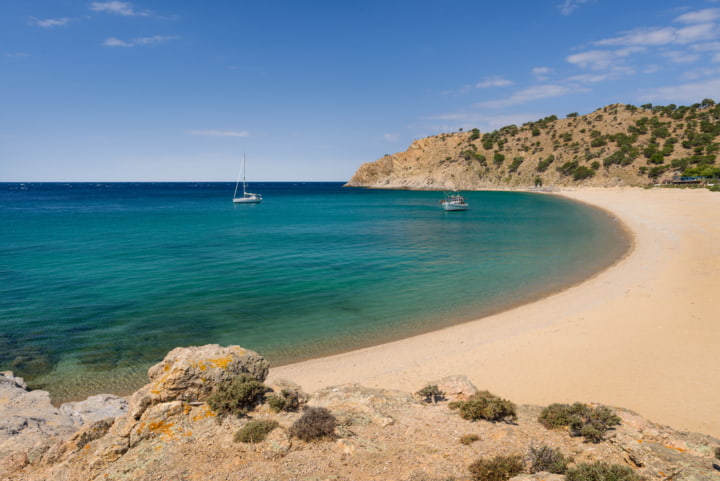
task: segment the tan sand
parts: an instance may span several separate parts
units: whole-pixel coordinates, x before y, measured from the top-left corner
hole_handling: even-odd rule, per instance
[[[635,248],[624,260],[585,282],[538,301],[478,320],[395,342],[272,369],[270,378],[285,378],[297,382],[310,392],[327,386],[354,382],[369,386],[415,391],[432,381],[449,375],[464,374],[476,385],[519,403],[545,405],[555,402],[594,402],[629,408],[654,421],[679,429],[702,432],[720,437],[720,194],[702,190],[587,189],[562,192],[566,197],[599,206],[615,214],[635,236]]]

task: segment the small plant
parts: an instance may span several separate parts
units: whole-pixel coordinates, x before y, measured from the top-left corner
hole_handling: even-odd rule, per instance
[[[715,453],[715,457],[720,460],[720,447],[716,447],[714,453]]]
[[[632,469],[626,466],[601,462],[583,463],[569,469],[566,474],[566,481],[640,481],[642,478],[635,473]]]
[[[235,442],[251,443],[258,443],[263,441],[269,433],[279,426],[279,422],[272,420],[251,420],[235,434],[234,439]]]
[[[556,474],[564,474],[567,470],[567,466],[570,460],[563,455],[560,450],[546,445],[543,445],[539,447],[531,446],[528,455],[530,463],[530,473],[535,473],[544,471]]]
[[[466,401],[460,401],[449,404],[451,409],[458,409],[460,416],[465,419],[474,421],[479,419],[491,421],[511,421],[517,419],[516,410],[516,406],[510,401],[501,398],[487,391],[482,391],[474,394]]]
[[[477,435],[473,434],[468,434],[460,437],[459,442],[464,445],[469,445],[479,440],[481,438]]]
[[[497,456],[487,459],[479,459],[472,463],[468,468],[472,479],[478,481],[505,481],[519,474],[523,471],[524,467],[521,455],[511,455],[509,456]]]
[[[290,435],[305,441],[309,441],[325,437],[329,438],[333,436],[337,421],[327,408],[320,407],[306,407],[301,417],[291,426],[289,431]]]
[[[577,402],[572,405],[562,404],[552,404],[544,409],[537,420],[547,428],[551,429],[568,426],[571,436],[582,436],[588,441],[596,443],[602,441],[605,433],[613,426],[620,424],[620,418],[609,408],[602,406],[594,408],[582,403]]]
[[[207,402],[210,408],[222,416],[230,414],[239,416],[245,414],[251,410],[257,405],[262,402],[266,388],[263,383],[248,374],[241,374],[230,380],[226,381],[219,384],[214,392],[208,397]]]
[[[299,407],[300,404],[297,392],[291,391],[283,388],[280,393],[268,396],[266,400],[271,410],[277,413],[281,411],[296,411]]]
[[[437,385],[427,385],[416,393],[416,395],[420,396],[424,402],[431,402],[434,404],[438,401],[444,399],[445,393],[439,389]]]

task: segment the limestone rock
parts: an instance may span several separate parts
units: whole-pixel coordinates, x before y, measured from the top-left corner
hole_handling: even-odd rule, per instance
[[[26,390],[22,379],[13,377],[11,373],[0,373],[0,460],[15,452],[26,452],[32,458],[34,453],[44,452],[55,440],[69,436],[76,430],[77,426],[69,417],[62,414],[56,407],[51,404],[49,393],[41,390],[31,391]]]
[[[437,381],[428,384],[437,385],[440,391],[444,392],[447,399],[451,401],[466,400],[479,391],[465,375],[456,375],[454,376],[449,376]]]
[[[60,413],[71,418],[78,427],[101,420],[118,417],[126,413],[128,408],[128,401],[121,397],[109,394],[102,394],[89,397],[85,401],[63,403],[59,408]]]
[[[176,400],[197,401],[204,401],[216,385],[244,373],[251,375],[260,381],[265,381],[269,368],[269,363],[257,353],[238,346],[222,347],[218,345],[207,345],[198,347],[184,347],[176,348],[169,352],[162,361],[149,369],[148,375],[151,382],[133,395],[130,401],[129,412],[137,421],[147,407],[158,403]]]

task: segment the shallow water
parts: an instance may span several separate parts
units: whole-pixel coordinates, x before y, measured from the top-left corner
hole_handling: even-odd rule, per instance
[[[466,192],[471,211],[445,213],[440,207],[441,192],[387,191],[343,188],[341,183],[255,183],[249,189],[264,194],[263,204],[232,205],[232,183],[151,183],[83,184],[0,184],[0,370],[12,370],[29,380],[31,385],[49,390],[57,402],[100,392],[130,392],[146,382],[146,369],[173,347],[211,343],[238,344],[261,353],[275,365],[374,344],[476,318],[543,295],[588,277],[620,257],[629,245],[618,223],[601,211],[556,196],[509,192]]]

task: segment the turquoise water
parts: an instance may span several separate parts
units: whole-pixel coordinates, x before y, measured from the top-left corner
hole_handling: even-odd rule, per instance
[[[337,183],[268,183],[249,186],[266,197],[261,205],[232,205],[233,184],[220,183],[82,184],[0,184],[0,370],[12,370],[29,380],[31,386],[49,390],[56,402],[102,392],[127,392],[145,383],[146,369],[174,347],[209,343],[238,344],[262,353],[275,365],[374,344],[483,316],[561,288],[589,276],[616,260],[628,247],[620,225],[601,211],[554,196],[504,192],[466,192],[471,211],[445,213],[438,204],[442,193],[348,189]]]

